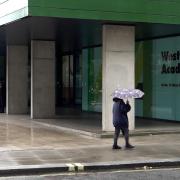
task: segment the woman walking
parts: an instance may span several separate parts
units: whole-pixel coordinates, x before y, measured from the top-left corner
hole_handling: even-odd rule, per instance
[[[130,111],[131,107],[128,100],[127,100],[126,104],[123,100],[124,99],[114,98],[113,99],[114,102],[113,107],[113,124],[115,128],[114,138],[114,142],[112,148],[113,149],[121,149],[121,148],[117,143],[120,132],[121,131],[124,136],[125,140],[125,147],[129,149],[135,148],[129,142],[129,125],[127,113]]]

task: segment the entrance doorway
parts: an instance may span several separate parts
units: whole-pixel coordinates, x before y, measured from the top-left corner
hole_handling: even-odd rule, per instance
[[[74,103],[74,71],[73,64],[74,66],[73,57],[72,55],[67,55],[69,56],[63,56],[62,59],[62,86],[61,103],[63,105],[73,105]]]
[[[82,66],[81,55],[79,54],[72,54],[70,55],[66,55],[62,56],[60,61],[58,63],[57,76],[56,80],[57,79],[56,97],[56,101],[57,107],[76,107],[81,108],[82,100]]]

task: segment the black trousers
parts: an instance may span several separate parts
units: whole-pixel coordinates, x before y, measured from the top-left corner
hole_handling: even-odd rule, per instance
[[[122,131],[122,133],[124,136],[126,145],[130,144],[129,143],[129,132],[128,128],[115,127],[114,140],[114,142],[113,146],[117,146],[117,142],[119,137],[120,131]]]

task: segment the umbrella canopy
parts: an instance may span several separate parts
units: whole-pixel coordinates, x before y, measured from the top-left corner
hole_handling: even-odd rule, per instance
[[[122,88],[124,89],[118,88],[112,93],[112,97],[115,98],[123,99],[134,98],[141,98],[144,94],[144,92],[140,91],[142,90],[136,89],[128,89]]]

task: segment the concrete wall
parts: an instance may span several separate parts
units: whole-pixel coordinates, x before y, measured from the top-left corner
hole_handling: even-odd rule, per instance
[[[53,41],[32,41],[31,44],[31,118],[50,118],[54,117],[55,113],[55,42]]]
[[[24,114],[28,113],[28,89],[27,91],[28,85],[28,48],[25,46],[13,46],[9,45],[8,47],[7,45],[7,82],[7,86],[6,90],[7,98],[6,100],[7,106],[6,110],[7,114]]]
[[[135,31],[134,27],[128,26],[108,25],[104,25],[103,30],[103,86],[103,122],[103,131],[110,131],[114,130],[112,123],[112,107],[113,103],[111,93],[112,95],[113,90],[119,86],[123,88],[134,88],[134,84],[135,74],[134,70],[135,54]],[[128,114],[129,118],[130,129],[134,129],[134,100],[130,99],[130,103],[132,108]]]

